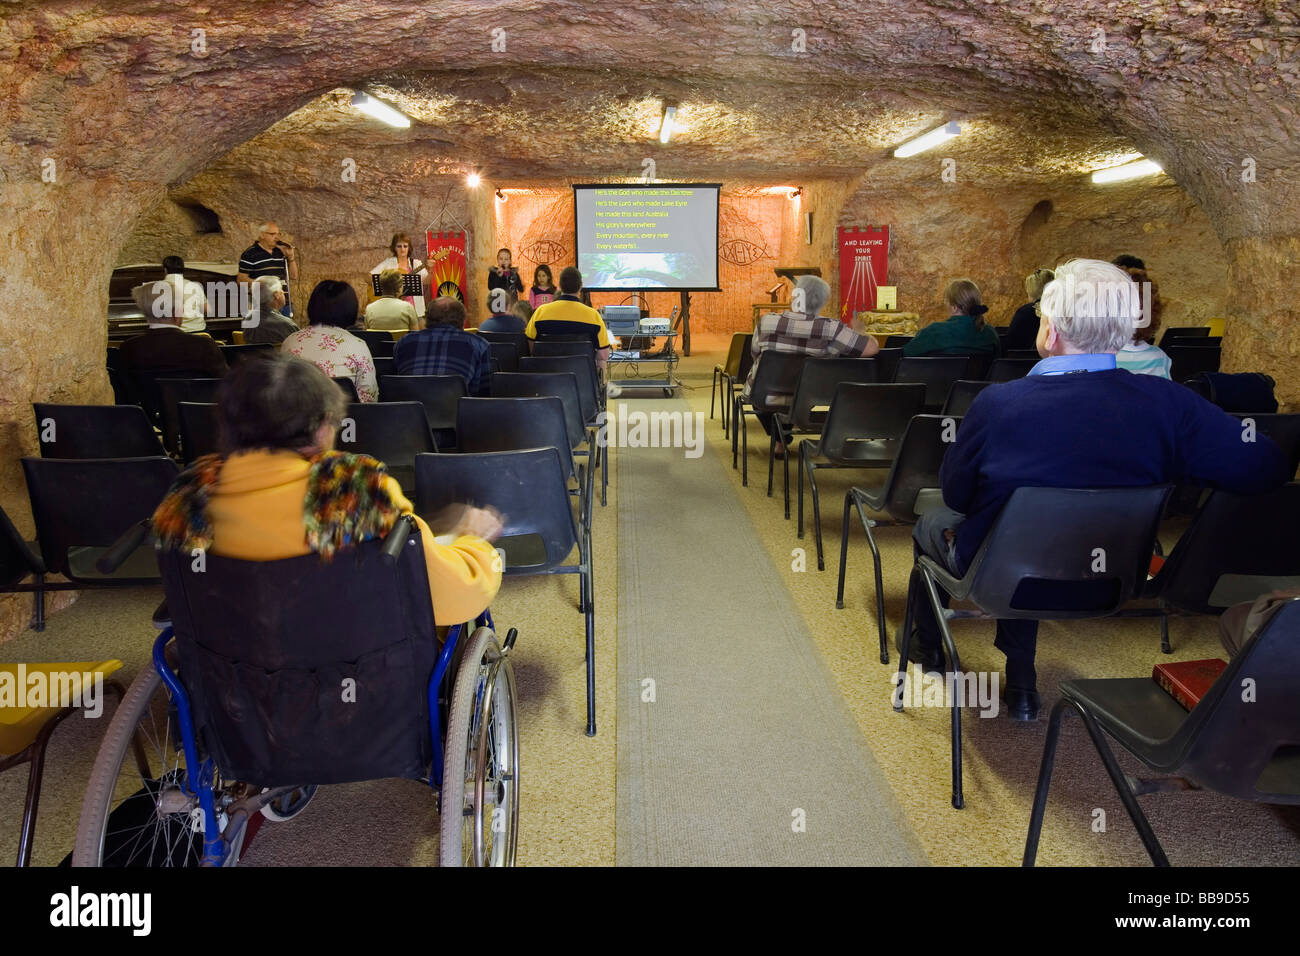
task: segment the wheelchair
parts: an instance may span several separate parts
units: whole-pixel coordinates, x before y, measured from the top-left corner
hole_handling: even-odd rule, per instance
[[[515,683],[509,655],[518,634],[515,628],[499,644],[489,612],[451,629],[438,650],[420,534],[410,516],[403,516],[383,541],[368,541],[323,563],[317,554],[268,562],[241,561],[195,552],[158,551],[169,613],[156,615],[152,663],[137,676],[115,713],[97,756],[83,802],[72,860],[73,866],[235,866],[251,826],[293,819],[307,807],[319,785],[399,777],[427,781],[440,803],[440,863],[445,866],[509,866],[515,863],[518,831],[519,779]],[[147,530],[141,524],[101,558],[101,569],[109,570],[143,543]]]

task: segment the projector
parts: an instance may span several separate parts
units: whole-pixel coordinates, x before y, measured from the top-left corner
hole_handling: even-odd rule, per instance
[[[652,335],[655,334],[665,334],[670,331],[669,320],[665,318],[646,318],[640,320],[640,330],[642,334]]]

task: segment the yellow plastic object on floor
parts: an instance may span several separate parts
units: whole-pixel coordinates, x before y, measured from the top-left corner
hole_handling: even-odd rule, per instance
[[[96,699],[102,703],[103,697],[102,683],[124,665],[116,659],[100,661],[38,663],[0,663],[0,755],[8,756],[20,753],[35,741],[46,721],[70,704],[84,702],[83,687],[85,675],[98,676],[102,685],[96,691]],[[34,698],[39,702],[34,705],[27,703]]]

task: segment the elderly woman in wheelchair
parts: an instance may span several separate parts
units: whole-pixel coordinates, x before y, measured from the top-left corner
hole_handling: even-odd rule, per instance
[[[242,363],[225,378],[218,401],[224,456],[201,457],[179,478],[151,521],[172,622],[153,646],[153,665],[140,673],[113,718],[87,788],[73,858],[74,865],[235,865],[254,816],[284,821],[302,811],[320,784],[398,777],[425,779],[441,795],[440,854],[443,865],[512,865],[519,817],[514,677],[508,656],[517,632],[498,643],[487,607],[501,584],[500,562],[490,543],[502,531],[499,515],[467,506],[447,519],[447,533],[435,537],[379,461],[330,450],[346,407],[340,389],[309,362],[278,356]],[[144,527],[109,551],[103,563],[118,561],[143,541]]]

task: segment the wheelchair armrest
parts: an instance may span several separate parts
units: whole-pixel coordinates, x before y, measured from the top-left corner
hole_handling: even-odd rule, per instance
[[[96,569],[101,573],[107,575],[116,571],[126,559],[142,545],[149,533],[152,520],[146,519],[133,525],[116,540],[100,557],[96,563]]]
[[[391,566],[395,564],[408,538],[415,526],[413,516],[405,514],[398,517],[384,541],[381,551],[381,559],[385,565]]]

